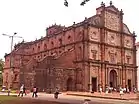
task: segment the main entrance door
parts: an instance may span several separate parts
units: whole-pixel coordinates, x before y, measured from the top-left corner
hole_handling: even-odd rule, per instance
[[[97,90],[97,78],[93,77],[92,78],[92,91],[96,92]]]
[[[128,86],[130,92],[131,90],[131,81],[132,80],[128,79]]]
[[[42,69],[38,70],[40,69],[36,70],[35,81],[35,86],[37,86],[39,91],[42,91],[47,88],[46,86],[47,78],[47,74],[46,70],[42,70],[44,69],[40,70]]]
[[[67,91],[72,91],[73,89],[72,90],[73,82],[72,78],[68,78],[67,83]]]
[[[109,85],[110,83],[110,87],[116,88],[117,86],[117,74],[115,70],[111,70],[110,73],[110,78],[109,81],[110,79]]]

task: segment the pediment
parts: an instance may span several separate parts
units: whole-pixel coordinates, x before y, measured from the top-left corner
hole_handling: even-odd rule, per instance
[[[119,11],[116,7],[112,5],[113,6],[108,6],[107,9],[108,10],[118,13]]]
[[[126,24],[123,24],[123,32],[128,34],[132,34],[131,33],[129,29]]]

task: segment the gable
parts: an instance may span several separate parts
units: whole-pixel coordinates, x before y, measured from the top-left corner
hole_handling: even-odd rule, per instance
[[[111,5],[111,6],[106,7],[107,10],[112,11],[116,13],[120,12],[119,11],[115,6]]]
[[[132,34],[131,33],[129,29],[126,24],[123,24],[123,32],[128,34]]]

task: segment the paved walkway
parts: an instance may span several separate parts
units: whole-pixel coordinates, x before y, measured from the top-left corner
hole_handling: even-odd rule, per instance
[[[133,100],[137,99],[137,95],[139,94],[129,93],[131,94],[126,93],[128,94],[123,94],[121,97],[120,94],[115,92],[111,93],[108,93],[108,94],[101,92],[103,93],[93,92],[95,93],[85,92],[67,92],[67,95],[80,96],[93,97],[101,98],[114,99],[127,100]]]
[[[73,104],[82,104],[84,103],[84,99],[89,99],[91,100],[89,104],[98,104],[96,103],[101,104],[139,104],[139,101],[135,100],[125,100],[111,99],[98,98],[90,97],[76,96],[66,95],[66,93],[61,94],[59,95],[59,99],[54,99],[53,94],[39,93],[38,96],[39,97],[35,99],[45,100],[59,102]],[[27,96],[24,97],[31,98],[32,98],[32,94],[28,94]]]
[[[101,98],[91,97],[77,96],[67,95],[67,93],[63,93],[59,95],[59,99],[54,99],[53,94],[39,93],[38,94],[38,98],[33,98],[34,99],[46,100],[48,101],[59,102],[73,104],[82,104],[84,103],[84,99],[88,99],[92,100],[88,103],[91,104],[139,104],[139,101],[135,100],[125,100],[111,99],[107,99]],[[28,94],[26,94],[28,95],[23,97],[27,98],[32,98],[32,97],[32,93]],[[0,95],[7,95],[7,93],[0,93]],[[16,96],[19,94],[10,94],[12,95],[16,95]]]

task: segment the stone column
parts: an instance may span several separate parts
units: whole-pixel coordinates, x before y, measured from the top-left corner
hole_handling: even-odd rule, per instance
[[[105,85],[108,84],[108,68],[106,66],[105,73]]]
[[[90,71],[90,85],[89,83],[90,88],[90,92],[92,92],[92,73],[91,75],[92,71],[91,73],[91,68],[89,69]]]
[[[123,82],[122,80],[122,87],[125,87],[126,80],[125,77],[125,68],[124,66],[122,73],[123,77],[122,78]]]
[[[101,75],[101,83],[103,91],[105,91],[105,64],[102,64]]]
[[[85,65],[82,67],[84,67],[83,76],[83,91],[89,91],[90,87],[89,89],[89,85],[90,81],[89,82],[90,78],[90,73],[89,75],[90,71],[89,68],[87,64],[83,64]]]

